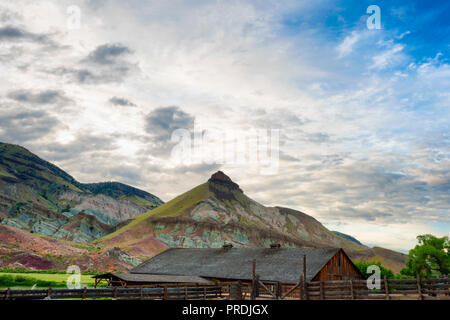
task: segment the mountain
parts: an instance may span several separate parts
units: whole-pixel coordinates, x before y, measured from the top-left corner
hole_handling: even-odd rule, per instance
[[[61,239],[45,236],[4,225],[0,225],[0,267],[23,268],[37,270],[44,270],[51,269],[64,270],[71,265],[77,265],[84,271],[123,271],[128,269],[132,266],[138,264],[139,260],[134,259],[118,248],[110,248],[106,249],[85,244],[76,243]]]
[[[7,225],[48,236],[79,242],[88,242],[109,234],[125,221],[155,208],[164,203],[159,198],[149,193],[118,182],[108,182],[89,184],[80,183],[67,173],[54,165],[42,159],[20,146],[0,142],[0,224]]]
[[[343,247],[351,258],[368,260],[377,259],[383,260],[386,265],[398,272],[404,265],[407,259],[406,255],[391,251],[387,252],[367,247],[349,240],[330,231],[314,218],[302,212],[287,208],[279,207],[266,207],[247,197],[239,186],[223,173],[219,171],[211,176],[207,182],[198,186],[151,211],[133,218],[131,222],[114,232],[93,243],[105,248],[119,248],[131,256],[144,260],[170,247],[220,247],[225,243],[230,243],[237,247],[267,247],[272,243],[279,243],[285,247]]]
[[[84,270],[123,271],[170,247],[220,247],[226,242],[238,247],[267,247],[272,243],[279,243],[285,247],[343,247],[353,260],[377,260],[387,267],[397,272],[403,267],[407,259],[406,255],[382,248],[368,248],[350,236],[330,231],[314,218],[300,211],[282,207],[266,207],[249,198],[240,187],[221,171],[214,173],[208,181],[164,204],[159,198],[147,192],[116,182],[85,184],[78,182],[66,172],[19,146],[0,143],[0,266],[21,267],[40,269],[63,269],[71,264],[77,264]]]
[[[336,231],[331,231],[338,236],[339,236],[355,243],[359,245],[363,245],[360,241],[353,237],[349,235]]]

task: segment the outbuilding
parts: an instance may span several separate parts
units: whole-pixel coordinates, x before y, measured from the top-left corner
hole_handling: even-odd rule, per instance
[[[208,286],[215,285],[215,282],[196,276],[172,275],[146,274],[135,274],[108,273],[104,274],[93,276],[95,283],[94,287],[103,282],[105,282],[108,287],[169,287],[186,286]]]

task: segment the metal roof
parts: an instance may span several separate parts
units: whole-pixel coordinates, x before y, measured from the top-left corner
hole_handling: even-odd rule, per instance
[[[208,285],[212,285],[215,283],[209,280],[196,276],[174,275],[147,274],[130,274],[110,273],[99,275],[92,277],[94,278],[105,278],[110,276],[114,276],[124,281],[129,282],[136,282],[159,283],[195,283]]]
[[[311,281],[314,277],[323,267],[340,249],[336,248],[233,248],[227,249],[221,248],[217,249],[203,248],[171,248],[157,255],[131,270],[132,274],[163,274],[195,276],[214,278],[248,280],[252,280],[252,261],[256,258],[256,272],[263,281],[277,281],[294,283],[298,282],[303,270],[303,256],[306,255],[306,281]]]

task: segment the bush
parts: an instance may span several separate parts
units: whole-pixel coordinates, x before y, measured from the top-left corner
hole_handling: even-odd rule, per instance
[[[367,273],[367,268],[372,265],[375,265],[379,267],[381,272],[381,275],[382,279],[385,275],[388,279],[393,279],[394,275],[393,271],[382,266],[383,265],[379,262],[373,262],[363,260],[355,262],[354,263],[360,271],[366,280],[372,274],[368,273],[370,274]]]

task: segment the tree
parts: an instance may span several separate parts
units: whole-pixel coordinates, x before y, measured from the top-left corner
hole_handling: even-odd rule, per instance
[[[393,271],[382,266],[381,262],[377,262],[361,260],[362,261],[358,261],[354,262],[355,265],[360,271],[366,280],[371,274],[366,272],[369,266],[374,265],[378,266],[380,269],[382,279],[385,275],[388,279],[390,279],[394,278],[394,274]]]
[[[408,256],[409,260],[406,264],[406,268],[403,268],[400,273],[401,275],[412,276],[418,274],[422,277],[431,278],[449,274],[450,268],[450,242],[448,236],[440,238],[434,236],[430,234],[426,234],[417,236],[418,244],[414,248],[410,250]]]

